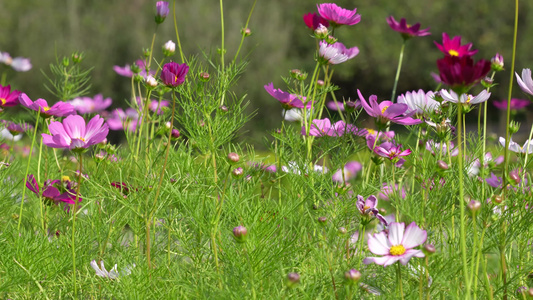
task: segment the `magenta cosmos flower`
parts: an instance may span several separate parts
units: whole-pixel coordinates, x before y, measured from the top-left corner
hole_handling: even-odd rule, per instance
[[[315,13],[308,13],[303,16],[303,19],[306,26],[314,31],[318,28],[320,24],[324,26],[325,27],[329,27],[329,22],[325,19]]]
[[[511,110],[515,110],[514,111],[522,109],[526,107],[530,104],[530,101],[525,99],[511,98],[510,105]],[[499,101],[493,101],[494,106],[499,109],[502,110],[506,110],[508,101],[504,99],[505,100]]]
[[[60,148],[74,150],[78,150],[85,149],[95,144],[102,142],[106,137],[109,130],[108,125],[104,123],[104,119],[97,115],[90,120],[87,125],[82,117],[78,115],[74,115],[66,117],[61,124],[61,122],[51,122],[48,129],[52,135],[42,134],[44,144],[53,148]]]
[[[378,104],[376,95],[371,95],[369,99],[370,106],[366,101],[359,90],[357,90],[361,103],[366,112],[371,116],[376,118],[379,123],[385,124],[389,121],[399,124],[404,125],[413,125],[422,123],[422,121],[418,119],[414,119],[410,117],[414,112],[408,113],[407,112],[409,109],[408,105],[401,103],[393,103],[390,101],[383,101]]]
[[[325,41],[320,41],[319,46],[319,56],[324,64],[339,64],[348,60],[356,56],[359,52],[358,47],[346,48],[342,43],[338,42],[334,43],[335,44],[330,44]]]
[[[88,97],[84,97],[76,98],[68,102],[77,110],[79,114],[97,113],[109,107],[113,103],[111,98],[104,98],[102,94],[97,94],[92,98]]]
[[[357,9],[351,10],[345,9],[340,7],[333,3],[324,3],[322,4],[317,4],[317,9],[321,17],[329,21],[333,26],[348,25],[354,25],[360,22],[361,18],[360,14],[356,14]]]
[[[399,96],[398,97],[397,102],[406,104],[409,108],[407,114],[413,113],[420,116],[427,115],[432,112],[440,108],[440,103],[434,99],[435,93],[431,91],[426,93],[421,89],[418,91],[407,92]]]
[[[522,70],[522,77],[519,76],[518,73],[515,73],[517,80],[518,83],[521,89],[526,93],[533,96],[533,82],[531,70],[528,68],[526,68]]]
[[[382,256],[380,257],[371,257],[365,258],[363,262],[366,264],[375,263],[380,265],[387,266],[399,261],[405,266],[412,257],[417,257],[421,258],[425,256],[422,250],[413,249],[426,241],[427,237],[427,232],[418,227],[413,221],[406,229],[405,227],[405,223],[394,223],[389,224],[388,234],[383,231],[373,235],[368,234],[368,246],[370,251],[374,254]]]
[[[19,102],[24,106],[35,111],[40,112],[42,117],[47,118],[51,116],[62,117],[71,115],[76,114],[75,108],[71,104],[64,102],[58,102],[50,107],[47,102],[47,101],[43,99],[39,99],[34,102],[23,92],[19,97]]]
[[[158,1],[156,4],[156,13],[155,20],[157,24],[159,24],[163,22],[169,13],[170,12],[169,7],[169,3],[166,1]]]
[[[30,174],[27,178],[26,185],[29,190],[35,193],[38,197],[42,197],[49,202],[46,204],[57,204],[60,202],[64,202],[70,204],[74,204],[76,197],[76,192],[69,186],[63,187],[60,180],[49,180],[45,181],[42,187],[42,192],[34,176]],[[65,190],[62,194],[58,187],[59,187]],[[82,197],[78,197],[78,202],[82,201]]]
[[[398,22],[396,21],[393,16],[391,16],[387,18],[387,22],[392,29],[402,34],[402,37],[405,39],[416,36],[426,36],[431,34],[432,33],[428,32],[429,28],[424,29],[420,29],[420,23],[415,23],[417,24],[411,25],[407,24],[406,20],[407,19],[403,18]]]
[[[184,83],[187,74],[189,70],[189,66],[185,64],[180,64],[173,62],[171,62],[164,65],[162,69],[160,78],[164,84],[170,87],[176,87]]]
[[[314,136],[320,137],[325,136],[340,137],[346,133],[350,133],[361,136],[367,134],[367,130],[360,130],[352,124],[347,124],[341,120],[331,125],[331,121],[327,118],[323,119],[317,119],[313,120],[310,128],[309,135]],[[306,136],[306,130],[305,126],[302,126],[301,134]]]
[[[472,43],[469,43],[465,45],[461,45],[461,36],[456,36],[450,39],[447,33],[442,33],[443,40],[442,45],[434,41],[435,45],[437,46],[439,50],[447,56],[458,57],[469,56],[469,57],[477,53],[479,50],[470,50]]]
[[[20,91],[16,90],[11,91],[11,89],[10,85],[4,86],[0,85],[0,107],[10,107],[15,106],[20,103],[18,99],[21,93]]]
[[[444,58],[437,60],[437,64],[442,82],[448,85],[453,89],[467,89],[481,81],[491,69],[491,64],[489,61],[482,59],[474,63],[473,59],[469,56],[445,56]]]
[[[277,99],[281,104],[283,108],[287,110],[294,108],[304,108],[304,103],[302,102],[306,100],[306,97],[296,95],[285,92],[280,89],[274,89],[273,84],[274,83],[270,83],[264,86],[265,90],[273,97]],[[310,101],[305,104],[305,108],[311,108],[312,102]]]
[[[402,151],[401,149],[402,145],[400,144],[396,145],[393,141],[391,142],[385,142],[378,145],[375,140],[375,136],[367,136],[367,145],[369,149],[377,155],[381,157],[387,158],[393,163],[394,163],[396,167],[402,167],[405,161],[406,160],[401,157],[410,155],[412,151],[408,149]]]

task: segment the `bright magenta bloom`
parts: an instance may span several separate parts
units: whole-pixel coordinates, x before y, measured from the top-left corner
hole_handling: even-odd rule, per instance
[[[407,19],[403,18],[398,22],[396,21],[393,16],[389,16],[391,17],[387,18],[387,22],[392,29],[400,33],[401,33],[404,38],[408,38],[416,36],[426,36],[431,34],[432,33],[428,32],[429,28],[424,29],[420,29],[420,23],[415,23],[417,24],[411,25],[407,24],[406,20]]]
[[[378,122],[385,124],[389,121],[399,124],[404,125],[413,125],[422,123],[422,121],[418,119],[414,119],[410,117],[414,112],[406,114],[409,109],[408,105],[401,103],[393,103],[390,101],[383,101],[378,104],[376,95],[371,95],[369,99],[370,106],[366,101],[358,89],[359,99],[362,105],[365,110],[369,115],[378,119]]]
[[[461,36],[456,36],[450,39],[447,33],[443,33],[442,38],[443,36],[443,44],[438,44],[435,40],[434,42],[438,49],[442,52],[447,56],[458,57],[460,58],[464,56],[471,56],[477,53],[479,50],[474,50],[470,51],[471,46],[472,48],[472,43],[467,44],[465,45],[461,45]]]
[[[533,96],[533,82],[531,70],[528,68],[522,70],[522,77],[518,76],[517,72],[515,74],[519,85],[522,90],[523,91],[528,94]]]
[[[325,3],[321,4],[317,4],[317,8],[319,13],[322,17],[331,22],[332,26],[349,25],[354,25],[360,22],[361,18],[360,14],[356,14],[357,9],[351,10],[345,9],[340,7],[333,3]]]
[[[322,58],[324,63],[331,64],[338,64],[346,61],[358,55],[359,51],[358,47],[346,48],[342,43],[338,42],[334,43],[335,44],[330,44],[322,40],[319,44],[319,54],[320,58]]]
[[[413,221],[406,229],[404,223],[396,223],[394,222],[389,225],[388,235],[383,231],[373,235],[368,234],[368,246],[370,251],[374,254],[382,256],[380,257],[371,257],[365,258],[363,262],[366,264],[374,263],[385,266],[389,266],[398,261],[400,261],[404,266],[413,257],[418,257],[420,258],[425,256],[422,250],[412,249],[424,243],[427,238],[427,231],[420,229]]]
[[[526,107],[530,104],[530,101],[528,100],[515,98],[511,98],[510,106],[511,110],[518,110],[522,109]],[[505,100],[499,101],[493,101],[494,106],[499,109],[502,110],[506,110],[507,108],[507,100],[503,99]]]
[[[173,62],[171,62],[164,65],[161,72],[161,79],[164,84],[170,87],[176,87],[184,83],[187,74],[189,69],[189,66],[185,64],[180,64]]]
[[[43,197],[49,204],[57,204],[60,202],[64,202],[70,204],[74,204],[76,199],[76,193],[71,186],[69,182],[66,187],[62,185],[60,180],[49,180],[45,181],[42,187],[42,193],[35,177],[31,174],[27,176],[26,187],[33,192],[39,197]],[[78,197],[78,202],[84,200],[80,197]],[[65,191],[61,193],[60,189]]]
[[[307,27],[313,30],[313,31],[317,29],[321,23],[324,27],[329,27],[329,22],[325,19],[315,13],[308,13],[303,16],[304,23],[305,23]]]
[[[491,69],[491,64],[489,61],[482,59],[475,63],[470,56],[445,56],[444,58],[437,60],[437,66],[440,72],[440,78],[442,82],[448,85],[454,90],[458,88],[467,89],[481,81]]]
[[[357,197],[356,206],[360,213],[362,215],[371,219],[375,217],[382,223],[386,226],[388,224],[386,219],[380,214],[378,209],[377,208],[378,199],[373,195],[370,196],[365,200],[363,196],[359,195]]]
[[[109,130],[108,125],[104,123],[104,119],[97,115],[91,119],[86,126],[85,121],[80,115],[72,115],[74,116],[69,116],[63,120],[63,123],[54,121],[50,123],[49,130],[52,135],[42,134],[44,144],[53,148],[59,148],[75,150],[85,149],[95,144],[102,142],[106,137]]]
[[[315,136],[320,137],[325,136],[340,137],[346,133],[350,133],[361,136],[367,134],[367,130],[360,130],[352,124],[347,124],[341,120],[331,125],[331,121],[327,118],[323,119],[316,119],[312,121],[309,133],[310,136]],[[305,126],[302,126],[301,134],[304,135],[306,134],[306,130]]]
[[[0,85],[0,107],[8,107],[15,106],[20,103],[18,99],[21,93],[20,91],[16,90],[11,91],[11,89],[10,85],[4,86]]]
[[[19,96],[19,100],[22,105],[28,108],[41,113],[41,115],[45,118],[52,116],[58,117],[62,117],[71,115],[76,114],[75,108],[71,104],[64,102],[58,102],[51,107],[48,105],[47,101],[43,99],[39,99],[34,102],[24,93]]]
[[[285,92],[280,89],[274,89],[273,84],[274,83],[270,83],[264,86],[265,90],[273,97],[280,101],[283,108],[287,110],[294,108],[304,108],[304,104],[301,100],[305,101],[306,97],[296,95]],[[309,101],[305,106],[307,108],[311,108],[312,102],[313,101]]]

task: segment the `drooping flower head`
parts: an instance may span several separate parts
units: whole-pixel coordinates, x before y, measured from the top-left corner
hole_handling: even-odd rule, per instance
[[[356,56],[359,52],[358,47],[346,48],[342,43],[338,42],[334,43],[335,44],[330,44],[325,41],[320,41],[319,46],[319,56],[324,64],[339,64],[348,60]]]
[[[59,117],[63,117],[75,114],[76,112],[74,107],[69,103],[64,102],[60,101],[50,107],[45,99],[39,99],[34,102],[23,92],[19,97],[19,102],[24,106],[35,111],[40,112],[41,116],[45,118],[52,116]]]
[[[332,26],[336,27],[342,25],[354,25],[360,22],[361,18],[360,14],[356,14],[357,9],[352,10],[344,9],[333,3],[325,3],[321,4],[317,4],[317,9],[321,17],[322,17],[330,22]]]
[[[11,91],[11,89],[10,85],[4,86],[0,85],[0,107],[10,107],[15,106],[19,103],[19,99],[18,99],[21,93],[20,91],[16,90]]]
[[[533,82],[531,70],[528,68],[526,68],[522,70],[522,77],[519,76],[518,73],[515,73],[517,80],[518,83],[523,92],[533,96]]]
[[[102,94],[96,94],[93,98],[89,97],[84,97],[76,98],[68,102],[77,110],[79,114],[83,114],[94,113],[100,112],[108,107],[113,103],[111,98],[104,98]]]
[[[303,16],[303,19],[306,26],[314,31],[318,28],[320,24],[325,27],[329,27],[329,23],[327,20],[320,16],[315,13],[308,13]]]
[[[294,108],[304,108],[304,104],[301,100],[305,101],[306,97],[296,95],[285,92],[280,89],[274,89],[273,84],[274,83],[270,83],[264,86],[265,90],[273,97],[277,99],[281,104],[284,109],[288,110]],[[311,108],[313,102],[308,101],[305,106],[307,108]]]
[[[443,40],[442,45],[434,41],[435,44],[439,50],[447,56],[456,57],[460,58],[466,56],[470,57],[478,52],[478,50],[470,50],[472,46],[472,42],[461,46],[461,36],[456,36],[450,39],[447,33],[442,33]]]
[[[189,66],[186,64],[180,64],[173,62],[171,62],[164,65],[161,72],[161,79],[164,84],[170,87],[176,87],[184,83],[187,74],[189,70]]]
[[[425,115],[427,116],[430,113],[440,108],[440,103],[434,99],[435,92],[430,91],[426,93],[421,89],[417,91],[407,92],[399,96],[398,95],[397,103],[405,103],[408,107],[407,114],[413,113],[420,116]]]
[[[469,56],[445,56],[444,58],[437,60],[437,64],[442,82],[450,86],[454,90],[461,90],[464,92],[474,85],[480,82],[487,74],[490,70],[491,64],[489,61],[482,59],[474,63],[474,60]]]
[[[418,23],[411,25],[407,24],[406,19],[402,18],[398,23],[393,16],[387,17],[387,22],[392,29],[402,34],[402,38],[406,39],[417,36],[425,36],[430,35],[429,28],[424,29],[420,29],[421,25]]]
[[[514,111],[520,110],[526,107],[531,103],[530,101],[525,99],[511,98],[510,104],[510,108],[513,112]],[[494,101],[492,102],[495,107],[501,110],[507,110],[507,105],[508,101],[505,99],[501,101]]]
[[[374,254],[382,256],[380,257],[366,257],[363,262],[366,264],[375,263],[386,267],[398,261],[405,266],[412,257],[418,257],[420,258],[425,256],[422,250],[412,249],[424,243],[427,238],[427,232],[418,227],[413,221],[406,229],[405,227],[405,223],[397,223],[393,222],[389,226],[388,234],[383,231],[372,235],[368,234],[368,244],[369,250]]]
[[[358,194],[357,199],[356,206],[360,213],[362,215],[370,219],[374,218],[375,217],[382,223],[386,226],[388,225],[388,224],[385,218],[380,214],[378,209],[377,208],[378,199],[373,195],[370,196],[365,200],[363,196],[359,195]]]
[[[95,144],[102,142],[107,136],[109,130],[108,125],[104,123],[104,119],[97,115],[94,117],[86,124],[84,118],[78,115],[72,115],[64,119],[63,122],[51,122],[48,129],[52,135],[42,134],[44,144],[53,148],[59,148],[73,150],[77,151],[86,149]]]
[[[165,19],[169,13],[169,3],[166,1],[158,1],[156,4],[156,10],[155,21],[157,24],[161,24]]]
[[[414,112],[407,113],[409,106],[403,103],[393,103],[390,101],[383,101],[378,104],[376,95],[371,95],[369,99],[370,105],[366,101],[359,90],[357,90],[361,103],[366,112],[371,116],[377,118],[377,122],[381,124],[385,124],[389,121],[399,124],[404,125],[413,125],[422,123],[422,121],[418,119],[414,119],[410,117]]]

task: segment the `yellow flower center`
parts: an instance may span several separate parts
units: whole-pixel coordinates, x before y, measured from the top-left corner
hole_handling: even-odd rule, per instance
[[[472,97],[472,95],[467,95],[467,98],[466,103],[469,103],[471,101]]]
[[[389,106],[384,106],[381,112],[382,114],[387,110]]]
[[[6,99],[4,98],[0,98],[1,104],[4,105],[6,104]]]
[[[68,176],[65,175],[61,177],[61,181],[66,182],[66,181],[70,181],[70,180],[69,176]]]
[[[406,251],[406,250],[403,245],[396,245],[391,247],[389,253],[394,256],[399,256],[405,253]]]
[[[83,137],[79,137],[78,139],[84,142],[86,142],[86,141]]]
[[[449,50],[449,52],[448,53],[452,56],[459,56],[459,53],[455,50]]]
[[[372,129],[366,128],[369,134],[371,135],[375,135],[376,133],[376,131]]]
[[[49,106],[45,106],[44,108],[43,106],[43,111],[45,112],[51,109],[50,108]]]
[[[368,206],[364,206],[363,210],[365,211],[371,207]]]

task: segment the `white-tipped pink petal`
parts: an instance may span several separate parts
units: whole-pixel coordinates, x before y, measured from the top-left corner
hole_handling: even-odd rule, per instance
[[[381,232],[374,235],[375,236],[368,235],[368,245],[369,249],[373,254],[380,255],[388,255],[390,250],[390,248],[388,240],[384,232]]]
[[[405,224],[403,222],[401,223],[394,223],[390,224],[389,229],[389,235],[388,237],[390,242],[393,246],[400,245],[403,239],[404,232],[405,228]]]

